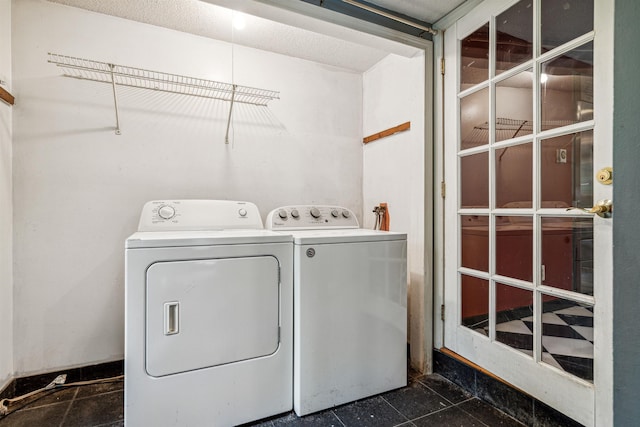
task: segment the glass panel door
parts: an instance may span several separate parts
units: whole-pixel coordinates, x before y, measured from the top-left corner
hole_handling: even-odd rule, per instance
[[[611,214],[600,218],[584,210],[597,204],[598,198],[611,192],[593,180],[596,170],[610,162],[611,141],[597,136],[611,131],[608,113],[593,102],[600,92],[603,107],[610,101],[610,83],[594,91],[594,76],[606,74],[602,59],[611,53],[595,52],[599,41],[594,30],[594,3],[605,4],[596,0],[493,0],[484,2],[445,34],[446,57],[455,61],[456,76],[445,75],[445,93],[457,100],[454,114],[450,105],[445,112],[445,122],[458,129],[444,141],[448,188],[454,187],[445,200],[446,225],[445,280],[445,346],[453,350],[586,425],[593,425],[598,345],[606,347],[606,339],[599,343],[597,329],[606,332],[608,322],[598,315],[606,306],[606,297],[600,305],[598,296],[610,292],[605,282],[612,272],[606,262],[610,240]],[[609,23],[597,21],[604,37],[612,31]]]

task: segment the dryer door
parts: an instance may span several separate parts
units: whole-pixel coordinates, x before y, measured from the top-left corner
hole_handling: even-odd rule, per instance
[[[149,375],[156,377],[221,365],[270,355],[277,351],[279,344],[279,263],[273,255],[256,257],[164,262],[153,263],[147,270],[146,291],[146,370]]]

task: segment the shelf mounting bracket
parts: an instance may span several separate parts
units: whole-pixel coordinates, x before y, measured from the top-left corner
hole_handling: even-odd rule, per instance
[[[114,69],[115,65],[113,64],[108,64],[110,71],[113,94],[115,111],[116,126],[115,131],[116,136],[117,135],[121,135],[121,133],[119,123],[119,119],[118,106],[117,97],[116,84],[114,76]]]
[[[225,137],[225,144],[229,144],[229,134],[233,108],[234,104],[237,86],[236,84],[233,84],[232,88],[232,92],[230,102],[230,106],[227,125]]]

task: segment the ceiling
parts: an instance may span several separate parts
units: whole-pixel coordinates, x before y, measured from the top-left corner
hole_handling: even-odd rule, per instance
[[[111,0],[47,0],[52,2],[188,33],[309,60],[358,72],[364,72],[390,53],[411,57],[421,51],[415,47],[360,32],[299,14],[277,5],[278,1],[258,0],[139,0],[133,1]],[[368,3],[426,22],[434,22],[466,0],[375,0]],[[233,29],[232,19],[240,13],[221,6],[228,6],[250,12],[243,14],[246,24],[244,30]],[[315,6],[298,1],[287,0],[287,5],[298,4],[314,8]],[[261,15],[272,19],[255,16]]]

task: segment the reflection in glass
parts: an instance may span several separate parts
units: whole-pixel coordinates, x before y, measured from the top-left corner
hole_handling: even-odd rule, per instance
[[[489,281],[465,275],[461,275],[461,311],[462,315],[461,320],[462,325],[486,335],[486,329],[488,325],[489,299]]]
[[[496,84],[496,98],[495,103],[496,115],[495,138],[496,142],[531,134],[533,133],[533,74],[531,68],[514,76],[506,79]]]
[[[485,272],[488,272],[489,234],[489,217],[478,215],[464,215],[460,217],[461,221],[461,266]]]
[[[489,116],[489,89],[485,88],[465,97],[460,100],[460,123],[461,149],[466,149],[478,146],[489,144],[489,128],[488,124]]]
[[[594,0],[542,0],[541,31],[541,35],[542,53],[546,52],[587,33],[593,30],[594,14]]]
[[[474,84],[480,83],[488,79],[489,63],[489,22],[467,37],[461,40],[461,59],[460,57],[461,70],[460,85],[463,90]]]
[[[542,269],[542,284],[548,286],[567,290],[587,295],[593,295],[593,218],[542,217],[542,253],[541,257]]]
[[[530,216],[496,216],[496,274],[508,277],[531,282],[533,279],[533,266],[532,262],[533,254],[533,218]]]
[[[593,175],[592,171],[593,159],[593,131],[587,131],[541,140],[541,208],[566,208],[570,206],[583,207],[590,207],[593,203]]]
[[[489,202],[488,152],[484,152],[462,157],[460,161],[461,199],[461,208],[489,208]]]
[[[496,340],[511,347],[530,355],[533,355],[533,323],[531,317],[533,313],[533,291],[522,289],[507,285],[496,283]]]
[[[542,353],[541,358],[543,362],[588,381],[593,382],[594,337],[593,332],[593,307],[581,304],[564,299],[551,296],[543,296],[542,317]]]
[[[589,42],[560,56],[541,64],[541,129],[545,130],[593,119],[593,42]]]
[[[496,208],[532,208],[532,184],[533,158],[532,143],[527,143],[514,146],[507,147],[495,150],[495,168],[496,190]]]
[[[512,68],[531,59],[533,52],[533,13],[532,0],[521,0],[496,18],[496,75],[502,72]]]

